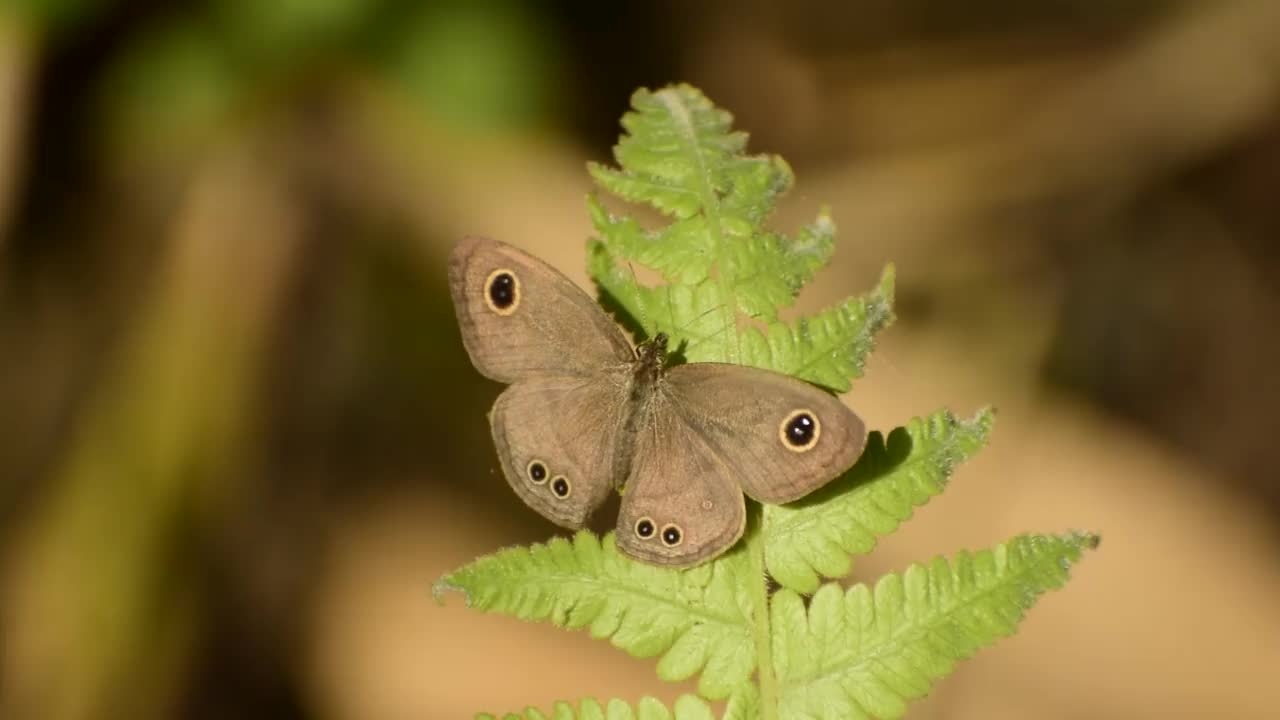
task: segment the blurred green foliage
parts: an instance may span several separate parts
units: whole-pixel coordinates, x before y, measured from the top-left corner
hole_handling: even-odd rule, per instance
[[[129,145],[166,139],[190,141],[206,135],[219,123],[227,119],[244,86],[244,78],[237,70],[227,47],[207,24],[194,17],[166,20],[141,32],[109,69],[102,83],[101,98],[110,126],[118,136],[117,142]]]
[[[386,60],[388,73],[422,109],[433,112],[439,119],[456,126],[483,129],[515,128],[542,124],[556,102],[554,78],[557,67],[557,46],[547,26],[523,4],[512,2],[448,2],[423,4],[392,31]],[[461,66],[469,69],[464,73],[456,72]]]
[[[471,130],[499,130],[544,125],[557,99],[553,79],[558,63],[557,46],[547,26],[523,4],[506,0],[412,4],[371,0],[217,0],[209,6],[149,18],[114,61],[102,81],[100,95],[118,143],[190,142],[237,120],[249,121],[259,110],[280,107],[343,76],[375,78],[398,90],[404,100],[441,123]]]
[[[34,23],[58,27],[88,20],[95,13],[102,10],[111,3],[107,0],[0,0],[0,12],[6,10],[5,6],[16,15]]]
[[[219,30],[226,45],[234,49],[243,67],[248,71],[263,74],[321,58],[343,47],[368,24],[378,10],[387,3],[380,0],[272,0],[266,3],[259,0],[212,0],[211,21]]]

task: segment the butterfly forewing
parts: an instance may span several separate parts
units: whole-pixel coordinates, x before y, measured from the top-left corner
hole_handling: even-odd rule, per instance
[[[449,269],[450,288],[464,344],[476,368],[487,377],[506,383],[542,375],[595,375],[605,368],[631,362],[635,356],[623,332],[593,300],[556,269],[514,247],[492,240],[470,237],[460,242],[451,253]]]

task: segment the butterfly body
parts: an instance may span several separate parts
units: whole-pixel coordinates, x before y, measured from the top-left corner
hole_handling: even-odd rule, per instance
[[[744,493],[762,502],[788,503],[827,483],[854,463],[866,441],[862,422],[836,398],[802,381],[771,371],[723,363],[689,363],[667,367],[667,337],[660,333],[633,349],[623,333],[593,300],[550,266],[513,247],[491,240],[467,237],[454,248],[450,264],[450,285],[465,346],[479,371],[506,384],[490,414],[494,442],[507,481],[529,506],[559,525],[578,529],[615,488],[624,493],[617,526],[617,545],[630,556],[657,564],[687,567],[719,555],[741,536],[745,523]]]
[[[637,436],[643,429],[652,425],[652,419],[657,405],[666,401],[663,375],[666,358],[667,335],[659,333],[651,340],[642,343],[636,347],[636,357],[630,382],[623,441],[619,443],[618,460],[614,467],[616,485],[621,488],[629,474]]]

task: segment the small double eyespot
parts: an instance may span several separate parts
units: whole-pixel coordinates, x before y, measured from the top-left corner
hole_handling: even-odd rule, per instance
[[[680,545],[683,539],[683,533],[677,525],[672,524],[668,524],[661,530],[661,539],[664,545],[671,547],[676,547]]]
[[[539,460],[532,460],[527,467],[527,474],[531,482],[537,485],[544,484],[547,480],[549,472],[545,464]]]
[[[784,447],[798,453],[807,451],[816,446],[821,434],[821,425],[816,415],[808,409],[797,409],[788,414],[779,425],[779,437]]]
[[[656,525],[652,519],[646,516],[638,519],[634,526],[635,535],[642,540],[648,540],[658,534],[663,544],[669,547],[677,547],[683,542],[683,533],[678,525],[670,523],[662,527],[660,534]]]
[[[635,534],[642,539],[647,539],[652,538],[656,531],[656,527],[651,519],[647,517],[642,517],[635,523]]]
[[[571,494],[572,486],[568,479],[563,475],[557,475],[551,482],[551,490],[554,495],[561,499],[565,499]]]
[[[562,474],[551,476],[551,472],[546,463],[535,458],[526,465],[526,475],[530,482],[538,486],[549,484],[552,494],[561,499],[567,499],[572,493],[572,484],[566,476]]]

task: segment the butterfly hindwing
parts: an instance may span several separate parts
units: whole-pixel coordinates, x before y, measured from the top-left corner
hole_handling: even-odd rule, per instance
[[[616,410],[626,401],[625,388],[618,378],[607,374],[594,377],[551,376],[523,380],[508,387],[498,398],[490,414],[494,443],[507,481],[526,504],[556,524],[570,528],[581,528],[591,514],[620,482],[612,469],[621,436],[622,415]]]
[[[630,474],[625,486],[617,526],[617,544],[627,554],[654,564],[681,567],[691,566],[715,557],[733,545],[742,535],[745,525],[745,504],[732,470],[705,441],[702,435],[688,427],[664,398],[654,401],[648,422],[642,425],[634,439],[635,447]]]
[[[798,379],[768,370],[722,363],[693,363],[670,368],[665,378],[672,405],[690,430],[699,434],[730,469],[745,494],[759,501],[775,504],[787,503],[809,494],[844,472],[855,463],[865,445],[866,433],[862,420],[833,395]]]

